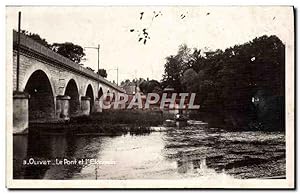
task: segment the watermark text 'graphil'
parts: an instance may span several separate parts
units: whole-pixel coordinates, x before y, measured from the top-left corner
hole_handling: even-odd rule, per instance
[[[132,95],[122,93],[118,93],[116,96],[112,93],[108,93],[100,98],[100,104],[103,109],[149,109],[155,107],[162,109],[168,108],[169,109],[199,109],[200,105],[194,104],[196,95],[195,93],[171,93],[173,94],[167,93],[160,94],[154,93],[149,93],[146,95],[142,95],[139,93]]]

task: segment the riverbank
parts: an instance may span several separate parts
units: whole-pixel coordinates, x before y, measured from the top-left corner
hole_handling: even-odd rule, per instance
[[[173,118],[173,114],[165,113],[158,111],[153,111],[131,110],[120,110],[116,111],[110,110],[104,112],[98,113],[94,113],[88,116],[84,116],[72,117],[69,121],[65,122],[42,122],[36,123],[34,122],[30,123],[29,129],[31,132],[47,134],[53,134],[86,135],[120,135],[128,133],[136,134],[151,133],[151,127],[159,126],[163,124],[164,120],[168,119]]]

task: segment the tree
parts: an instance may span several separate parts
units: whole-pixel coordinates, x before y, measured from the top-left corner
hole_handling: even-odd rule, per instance
[[[146,94],[156,92],[161,90],[161,85],[157,80],[153,80],[147,81],[149,80],[145,80],[139,84],[139,87],[144,94]]]
[[[76,45],[70,42],[67,42],[63,43],[54,43],[51,48],[52,48],[52,50],[68,58],[74,62],[76,63],[80,63],[82,58],[86,55],[85,54],[82,47],[78,45]]]
[[[183,75],[184,71],[190,67],[189,65],[190,55],[191,50],[184,44],[179,46],[179,49],[176,55],[172,55],[166,58],[165,70],[163,75],[162,84],[163,88],[170,87],[174,88],[176,92],[180,92],[185,90],[183,85],[181,83],[181,78]]]
[[[52,45],[47,42],[46,39],[42,38],[38,34],[29,32],[30,31],[22,30],[21,33],[25,35],[39,43],[68,58],[74,62],[79,63],[80,63],[83,58],[85,55],[85,54],[82,47],[78,45],[76,45],[70,42],[62,43],[56,43],[52,44]]]
[[[104,69],[99,69],[97,73],[99,75],[105,78],[107,78],[108,74],[107,76],[107,71]]]
[[[46,40],[46,39],[40,37],[40,35],[33,33],[30,32],[25,30],[21,30],[21,33],[25,35],[39,43],[47,47],[47,48],[51,48],[51,44],[49,44]]]
[[[204,61],[205,63],[205,57],[204,57],[201,49],[194,48],[193,52],[190,56],[189,65],[194,71],[199,72],[201,68],[202,69],[205,64]]]
[[[163,82],[164,86],[168,85],[182,91],[191,92],[197,92],[196,101],[201,105],[201,111],[213,112],[223,116],[220,120],[231,126],[229,127],[248,128],[254,126],[263,126],[263,129],[284,129],[285,78],[285,46],[277,36],[261,36],[243,44],[231,47],[224,50],[218,50],[203,52],[199,49],[194,49],[193,53],[185,46],[181,46],[177,54],[169,56],[165,65],[165,72],[163,76]],[[252,102],[254,98],[260,100],[256,102]],[[259,125],[254,124],[259,123]]]
[[[181,78],[181,83],[186,86],[187,90],[190,91],[197,90],[197,86],[198,84],[196,81],[198,76],[197,72],[191,68],[189,69],[188,69],[184,72],[182,77]]]
[[[122,81],[120,85],[123,86],[127,86],[132,82],[128,79],[124,80],[126,81]]]

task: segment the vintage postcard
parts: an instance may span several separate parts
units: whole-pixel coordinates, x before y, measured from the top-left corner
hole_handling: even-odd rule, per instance
[[[294,54],[294,8],[290,6],[6,6],[6,13],[6,113],[7,117],[6,130],[6,187],[11,188],[90,188],[98,189],[127,188],[178,188],[251,189],[255,188],[282,189],[293,189],[295,185],[295,164],[294,77],[295,73]]]

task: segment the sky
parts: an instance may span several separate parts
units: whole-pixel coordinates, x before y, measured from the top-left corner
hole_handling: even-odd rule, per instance
[[[22,12],[22,29],[38,34],[50,43],[59,42],[70,42],[85,47],[96,47],[100,43],[100,68],[106,69],[108,73],[108,80],[117,82],[117,67],[119,71],[119,83],[126,79],[145,78],[161,80],[164,72],[164,66],[166,57],[177,53],[179,45],[184,44],[191,48],[206,49],[224,49],[237,44],[242,44],[262,35],[276,35],[285,43],[289,42],[291,32],[293,28],[292,7],[271,7],[263,6],[237,7],[229,6],[225,7],[217,6],[208,7],[168,6],[138,6],[94,7],[90,6],[82,7],[32,7],[26,6],[24,7],[7,7],[6,16],[7,30],[17,29],[18,10]],[[86,59],[83,64],[95,70],[97,69],[97,49],[85,49]],[[146,43],[140,42],[137,30],[141,31],[146,27],[150,38]],[[140,17],[140,12],[144,12],[142,19]],[[155,18],[156,13],[162,13]],[[130,33],[130,29],[136,30]]]

